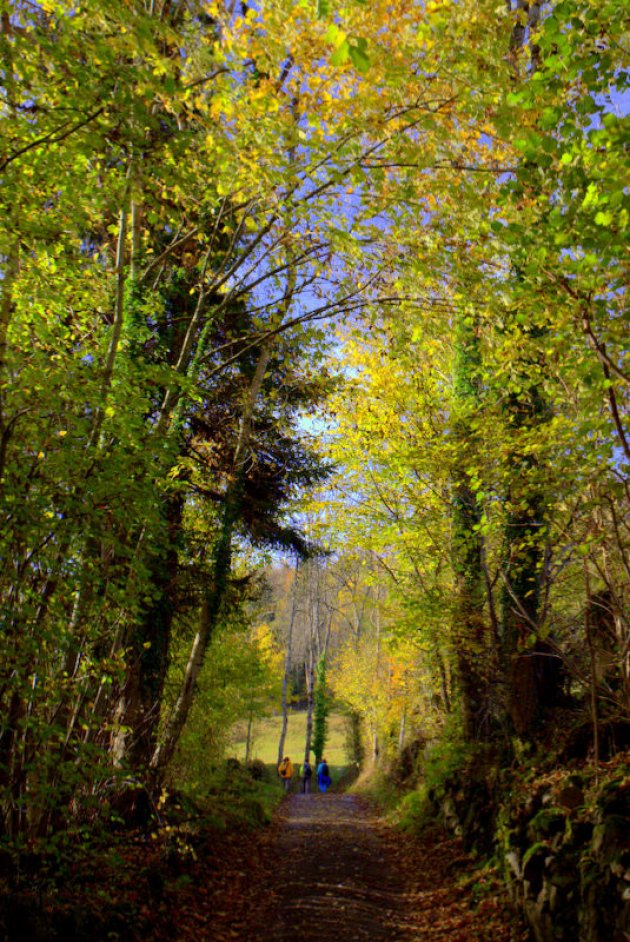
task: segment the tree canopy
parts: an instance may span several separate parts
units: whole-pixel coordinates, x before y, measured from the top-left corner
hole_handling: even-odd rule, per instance
[[[267,619],[259,579],[284,557],[302,560],[311,606],[323,605],[308,650],[296,643],[293,655],[320,677],[321,749],[328,687],[348,707],[374,757],[400,752],[409,740],[455,734],[466,742],[541,742],[562,709],[588,729],[595,755],[629,723],[628,508],[627,228],[628,94],[627,16],[618,0],[366,2],[218,2],[154,0],[0,0],[0,639],[0,814],[2,836],[11,847],[56,833],[131,773],[154,791],[195,752],[196,735],[222,745],[229,723],[262,711],[279,690],[288,598],[300,585],[285,578]]]

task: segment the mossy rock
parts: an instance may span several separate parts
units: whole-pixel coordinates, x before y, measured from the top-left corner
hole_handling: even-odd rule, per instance
[[[545,873],[546,864],[551,854],[549,847],[545,844],[537,843],[530,848],[524,856],[522,869],[524,882],[529,885],[527,895],[531,898],[537,898],[543,886]]]
[[[547,868],[546,877],[549,883],[561,890],[568,891],[568,895],[573,896],[578,886],[578,879],[576,865],[576,861],[569,856],[565,855],[558,855],[551,859]],[[574,888],[574,892],[569,891],[572,886]]]
[[[593,835],[594,825],[592,821],[581,819],[583,820],[572,820],[570,830],[570,845],[578,849],[584,848],[590,845]]]
[[[628,826],[628,816],[616,814],[609,814],[599,823],[595,825],[593,833],[592,846],[593,853],[606,861],[614,860],[630,849],[630,830]]]
[[[522,828],[510,828],[504,827],[497,836],[498,840],[499,846],[507,850],[512,850],[516,849],[521,851],[525,851],[528,843],[526,839]]]
[[[555,799],[558,805],[568,810],[572,811],[584,805],[585,798],[584,789],[580,786],[567,782],[556,794]]]
[[[548,807],[540,810],[532,819],[527,826],[527,833],[530,839],[535,842],[538,839],[550,838],[564,833],[566,828],[566,815],[564,811],[555,807]]]
[[[597,808],[601,815],[616,815],[625,816],[626,819],[630,817],[630,782],[619,780],[615,780],[605,784],[597,798],[596,803]]]
[[[601,879],[601,868],[597,862],[590,856],[583,856],[579,862],[580,883],[583,895],[588,891],[590,887]]]

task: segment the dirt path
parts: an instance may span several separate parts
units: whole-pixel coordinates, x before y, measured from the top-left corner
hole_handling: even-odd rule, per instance
[[[387,825],[370,802],[354,794],[288,795],[270,826],[256,830],[210,832],[197,844],[195,857],[167,880],[157,897],[151,898],[150,886],[140,913],[144,926],[136,917],[129,942],[312,942],[323,939],[335,942],[523,942],[527,938],[507,902],[504,886],[491,874],[476,867],[459,842],[440,833],[409,836]]]
[[[11,927],[20,929],[8,934],[9,939],[64,940],[75,942],[106,938],[120,942],[314,942],[323,938],[336,942],[523,942],[526,938],[507,904],[504,886],[492,874],[477,867],[458,842],[438,831],[410,837],[387,825],[370,802],[354,794],[288,795],[269,826],[251,830],[234,825],[222,831],[214,828],[187,831],[187,840],[169,826],[161,833],[134,832],[106,853],[81,857],[62,890],[43,899],[27,892],[12,908]]]
[[[306,941],[333,938],[339,942],[401,940],[411,938],[407,921],[408,900],[382,826],[371,808],[354,795],[293,795],[286,803],[276,862],[266,882],[268,898],[273,904],[266,907],[267,925],[261,937],[273,942]]]
[[[323,938],[341,942],[518,942],[524,937],[492,880],[484,889],[484,877],[476,874],[470,859],[463,851],[459,842],[441,837],[420,839],[401,834],[387,826],[368,802],[352,794],[293,795],[286,799],[272,827],[253,837],[244,837],[224,858],[226,866],[214,874],[218,881],[210,891],[210,908],[194,907],[196,930],[192,936],[181,930],[176,938],[201,942],[314,942]],[[471,888],[474,881],[476,900],[471,905]]]

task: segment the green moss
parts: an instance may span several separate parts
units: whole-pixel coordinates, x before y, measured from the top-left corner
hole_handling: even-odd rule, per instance
[[[601,823],[596,825],[593,832],[592,848],[597,855],[608,861],[612,861],[629,849],[628,828],[628,820],[626,816],[618,814],[608,814]]]
[[[543,852],[548,853],[549,851],[548,845],[542,842],[537,842],[527,849],[523,857],[522,866],[525,867],[529,862],[533,858]]]
[[[475,755],[474,747],[462,743],[445,741],[427,751],[422,769],[422,776],[424,784],[428,792],[434,791],[439,794],[444,794],[445,785],[466,768]]]
[[[396,824],[401,830],[416,833],[420,832],[428,825],[436,821],[433,808],[428,799],[425,786],[406,795],[400,802],[393,817]]]
[[[527,833],[534,838],[539,837],[548,838],[565,832],[566,824],[566,815],[561,809],[554,807],[548,807],[540,810],[531,820],[527,826]]]

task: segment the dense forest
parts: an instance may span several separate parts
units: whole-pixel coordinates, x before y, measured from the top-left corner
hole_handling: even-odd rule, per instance
[[[523,900],[563,854],[582,875],[580,940],[627,939],[630,849],[621,836],[630,808],[630,622],[629,368],[627,351],[629,16],[622,0],[271,0],[258,3],[188,0],[0,0],[0,880],[12,890],[66,866],[88,836],[151,824],[170,791],[199,800],[230,756],[235,723],[247,726],[246,769],[256,758],[250,735],[256,717],[282,716],[278,761],[292,708],[308,714],[303,758],[323,758],[330,709],[348,717],[348,766],[386,801],[402,798],[406,824],[445,814],[469,848],[519,857],[507,874]],[[559,936],[530,907],[527,915],[539,942]],[[577,806],[591,830],[565,825]]]

